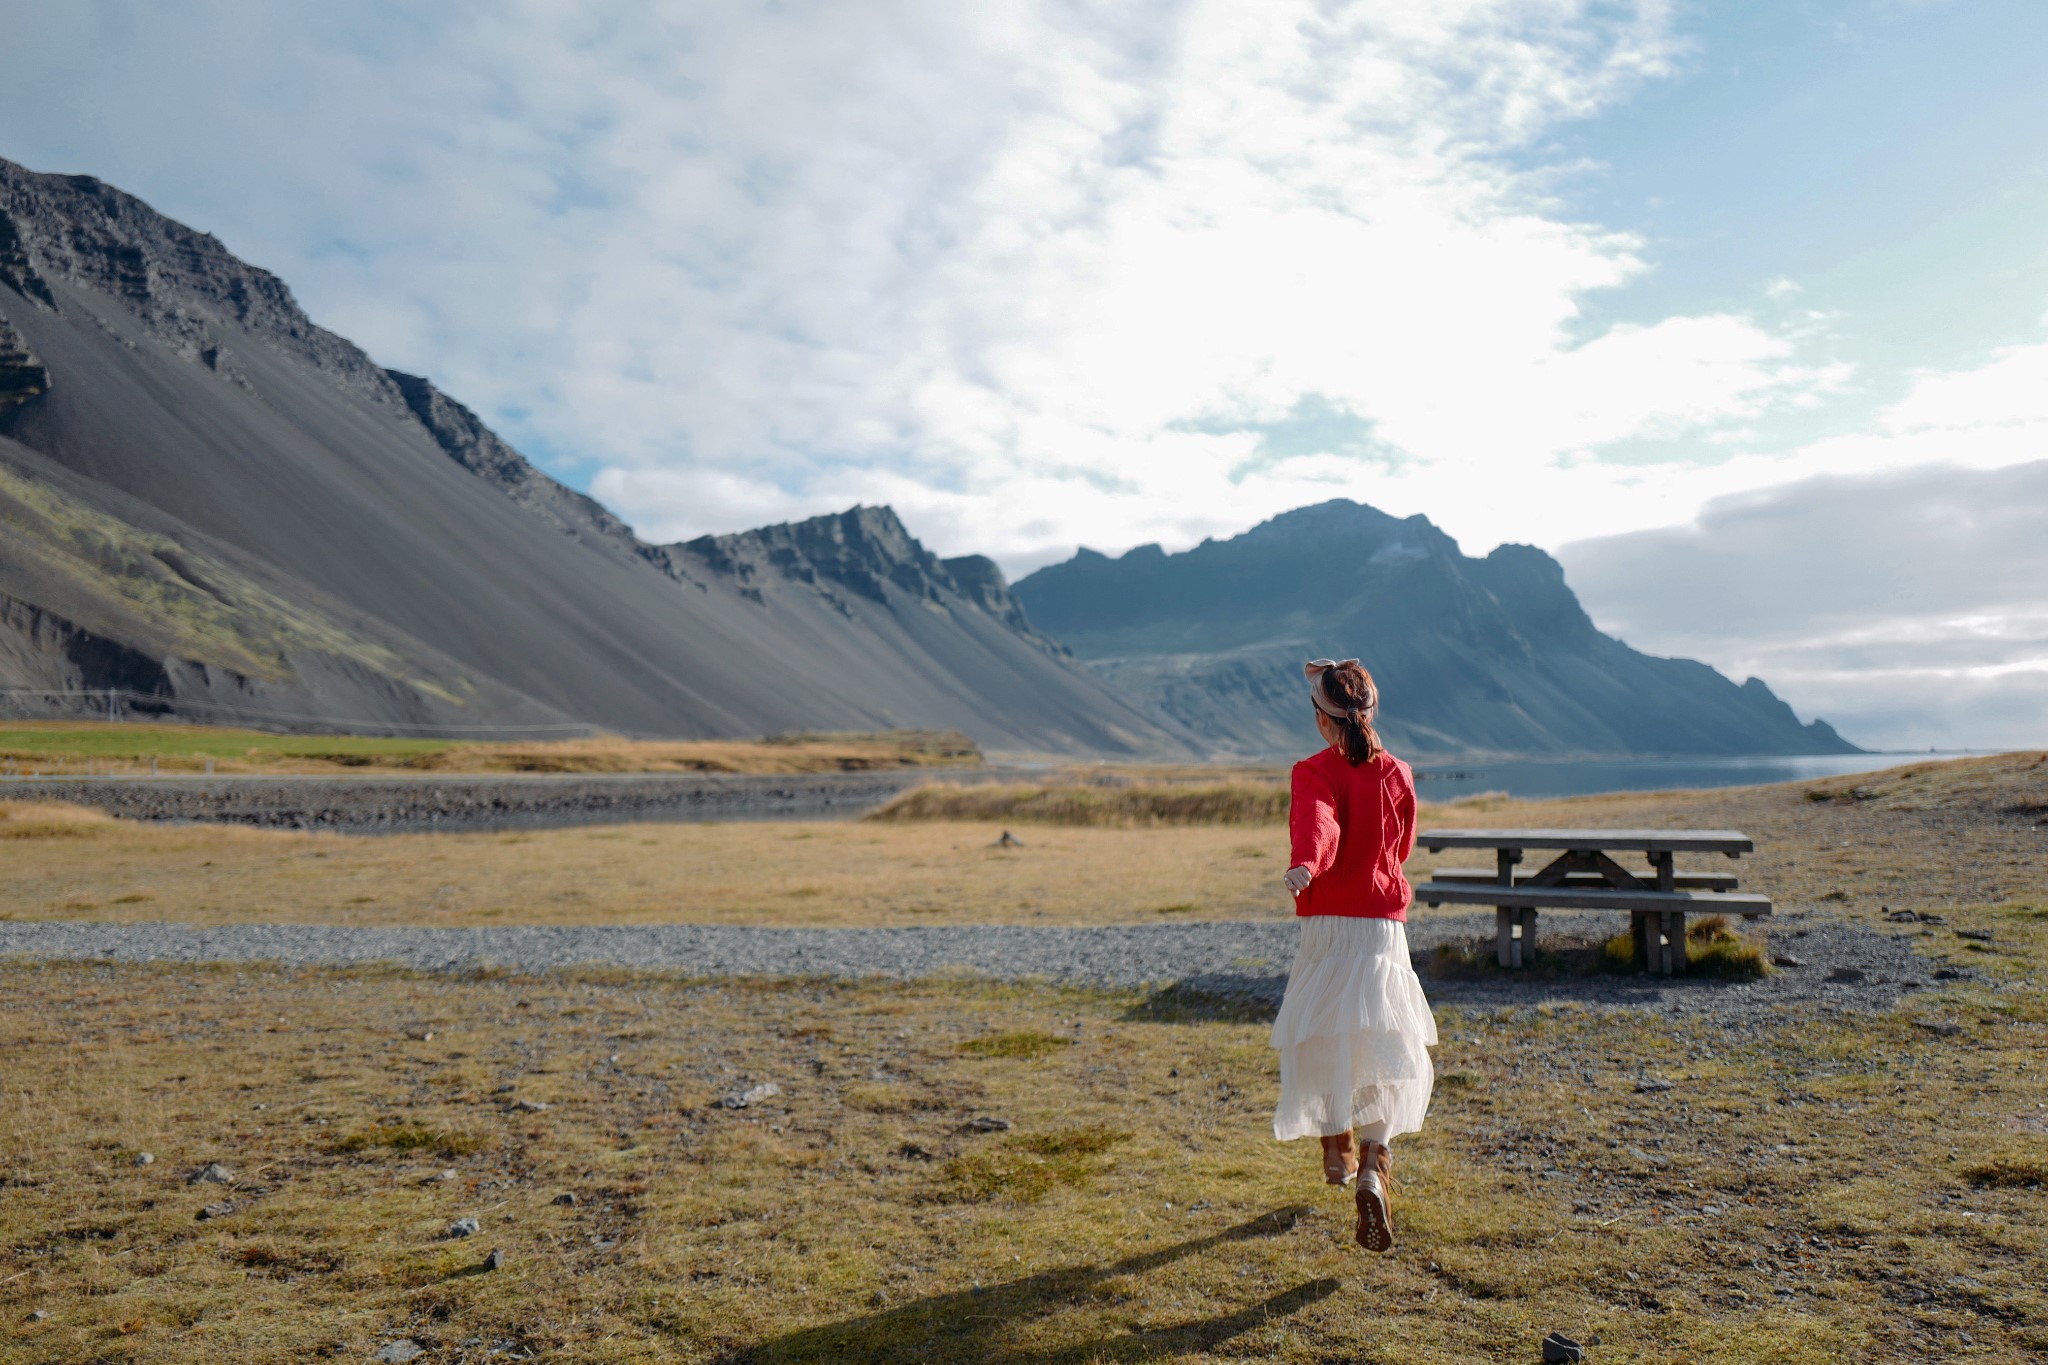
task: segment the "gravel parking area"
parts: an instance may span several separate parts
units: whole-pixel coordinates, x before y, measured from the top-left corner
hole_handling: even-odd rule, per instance
[[[0,922],[0,958],[175,963],[272,963],[297,967],[387,964],[440,973],[494,969],[527,972],[603,967],[707,977],[732,976],[918,979],[953,974],[1109,988],[1168,987],[1278,1001],[1297,936],[1292,922],[1220,922],[1092,927],[946,926],[816,929],[705,925],[601,926],[502,926],[471,928],[360,927]],[[1439,943],[1469,940],[1490,932],[1490,915],[1433,915],[1411,927],[1411,943],[1432,999],[1443,1004],[1510,1006],[1569,1000],[1674,1013],[1887,1006],[1903,992],[1936,985],[1936,966],[1912,951],[1917,933],[1888,934],[1821,916],[1789,915],[1773,929],[1774,951],[1794,962],[1753,983],[1601,976],[1548,980],[1433,980],[1426,972],[1428,954]],[[1581,916],[1571,928],[1584,934],[1619,928],[1585,923],[1600,916]]]

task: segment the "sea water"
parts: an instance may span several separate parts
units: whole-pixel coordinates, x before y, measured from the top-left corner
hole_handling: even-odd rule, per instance
[[[1491,791],[1530,798],[1755,785],[1839,776],[1897,767],[1919,760],[1960,757],[1960,753],[1868,753],[1845,755],[1690,758],[1542,759],[1486,761],[1423,761],[1413,764],[1420,798],[1440,802]]]

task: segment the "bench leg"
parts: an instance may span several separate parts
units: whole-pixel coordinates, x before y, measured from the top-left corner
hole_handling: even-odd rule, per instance
[[[1533,968],[1536,951],[1538,910],[1534,907],[1525,907],[1520,910],[1519,915],[1521,933],[1519,943],[1521,965]]]
[[[1637,970],[1644,972],[1654,971],[1652,937],[1649,912],[1631,911],[1631,931],[1634,949],[1634,962]]]
[[[1503,969],[1508,969],[1514,966],[1513,955],[1514,948],[1512,911],[1505,907],[1496,907],[1496,945],[1498,966]]]
[[[1664,912],[1664,932],[1668,942],[1667,972],[1674,975],[1686,975],[1688,970],[1687,944],[1684,911]]]

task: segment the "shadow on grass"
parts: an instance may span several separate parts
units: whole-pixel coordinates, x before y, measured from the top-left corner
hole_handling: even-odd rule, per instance
[[[1206,975],[1183,980],[1158,991],[1126,1010],[1121,1017],[1124,1022],[1181,1023],[1269,1023],[1274,1018],[1285,983],[1285,976],[1267,977]]]
[[[940,1361],[998,1365],[1031,1365],[1065,1359],[1139,1362],[1171,1358],[1204,1350],[1326,1298],[1339,1287],[1335,1279],[1315,1279],[1230,1313],[1074,1342],[1045,1350],[1017,1347],[1006,1341],[1007,1328],[1020,1327],[1068,1308],[1106,1307],[1098,1297],[1103,1285],[1117,1277],[1143,1273],[1235,1241],[1282,1235],[1310,1210],[1307,1206],[1288,1206],[1226,1230],[1106,1264],[1063,1267],[994,1286],[930,1297],[896,1308],[782,1336],[720,1357],[721,1365],[794,1365],[798,1362],[857,1361],[893,1365]]]

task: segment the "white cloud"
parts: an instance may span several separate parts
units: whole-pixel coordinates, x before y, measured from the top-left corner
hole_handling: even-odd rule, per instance
[[[1823,715],[1855,740],[1880,747],[2048,746],[2048,458],[1986,471],[1939,464],[1860,475],[1835,474],[1714,500],[1691,525],[1580,542],[1561,549],[1569,580],[1598,622],[1640,648],[1707,659],[1734,676],[1761,675],[1802,713]],[[1950,392],[1943,376],[1924,381],[1928,393]],[[1918,390],[1897,410],[1922,411]]]
[[[66,146],[79,118],[123,116],[119,157],[87,166],[209,226],[295,283],[315,315],[391,363],[419,369],[547,453],[600,466],[592,487],[649,534],[666,538],[888,495],[942,551],[991,550],[1016,567],[1080,543],[1187,542],[1337,490],[1436,516],[1468,540],[1555,539],[1646,512],[1639,471],[1603,468],[1591,452],[1627,440],[1726,436],[1842,380],[1794,331],[1727,312],[1582,333],[1582,301],[1647,269],[1641,241],[1559,215],[1534,148],[1562,122],[1599,112],[1667,73],[1680,50],[1668,0],[1463,0],[1248,5],[1181,0],[1082,9],[1059,3],[674,6],[639,0],[261,9],[218,1],[170,10],[139,4],[59,11],[36,42],[0,56],[0,112]],[[1279,420],[1307,399],[1369,423],[1380,459],[1254,460],[1253,426]]]

